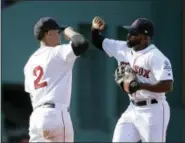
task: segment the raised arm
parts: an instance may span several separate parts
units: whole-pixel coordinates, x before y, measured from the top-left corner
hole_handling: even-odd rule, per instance
[[[125,41],[113,40],[114,39],[105,38],[102,34],[102,32],[105,28],[105,23],[103,19],[97,16],[92,20],[91,35],[91,40],[94,46],[99,49],[106,52],[109,56],[109,57],[113,57],[117,59],[118,59],[120,51],[122,51],[122,56],[125,56],[126,54],[130,49],[129,50]]]
[[[88,49],[88,43],[86,39],[85,40],[84,36],[79,33],[75,31],[70,27],[69,27],[65,29],[64,32],[65,38],[71,41],[71,43],[72,49],[75,55],[78,56],[80,55]]]
[[[95,47],[103,51],[103,47],[102,47],[104,39],[105,39],[104,36],[102,36],[100,31],[96,29],[91,28],[93,29],[91,29],[92,38],[92,42]]]
[[[87,41],[84,37],[84,36],[79,33],[75,31],[70,27],[69,27],[65,29],[64,32],[65,39],[70,41],[69,44],[63,44],[56,47],[56,52],[58,56],[62,61],[69,62],[74,62],[76,58],[77,57],[84,53],[88,48],[89,46]]]
[[[101,32],[105,29],[105,23],[103,19],[97,16],[92,20],[91,34],[92,40],[93,45],[97,48],[101,50],[103,50],[103,47],[102,47],[104,39],[105,39]]]

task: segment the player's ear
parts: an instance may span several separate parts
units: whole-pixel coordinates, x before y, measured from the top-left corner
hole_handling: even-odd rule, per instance
[[[143,34],[141,36],[142,40],[147,41],[148,41],[148,36],[147,36]]]
[[[50,36],[53,34],[51,33],[53,32],[49,31],[46,33]]]
[[[44,37],[48,35],[48,32],[45,32],[44,35]]]

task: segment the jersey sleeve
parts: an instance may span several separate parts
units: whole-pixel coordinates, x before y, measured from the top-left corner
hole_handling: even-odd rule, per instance
[[[153,73],[155,78],[157,78],[155,79],[159,81],[164,80],[173,80],[173,76],[172,67],[169,59],[168,58],[161,54],[156,54],[152,56],[151,57],[151,63],[150,61],[151,65],[150,64],[152,72]]]
[[[77,57],[74,53],[71,45],[71,41],[69,44],[65,44],[57,46],[56,48],[57,54],[61,60],[65,61],[66,62],[70,62],[68,63],[73,62],[74,62]]]
[[[28,83],[26,79],[25,81],[25,92],[30,93],[28,86]]]
[[[120,53],[124,56],[126,56],[129,49],[127,45],[126,41],[122,41],[116,40],[105,38],[103,42],[102,46],[104,50],[108,55],[109,57],[113,57],[117,59],[118,59],[118,58],[120,54]]]
[[[29,82],[26,76],[26,72],[24,68],[24,88],[25,92],[30,93],[29,86]]]

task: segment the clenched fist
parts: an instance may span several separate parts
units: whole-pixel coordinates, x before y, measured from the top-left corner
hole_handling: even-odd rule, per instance
[[[64,33],[64,36],[65,40],[70,40],[71,35],[71,31],[74,31],[72,27],[69,27],[65,28],[65,29],[63,33]]]
[[[101,31],[105,29],[105,23],[103,19],[97,16],[93,18],[92,23],[92,28],[95,29],[100,30]]]

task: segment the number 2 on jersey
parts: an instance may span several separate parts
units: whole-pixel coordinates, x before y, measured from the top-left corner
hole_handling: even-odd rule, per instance
[[[38,67],[35,67],[33,71],[33,75],[37,77],[34,81],[34,85],[35,89],[41,88],[47,86],[47,82],[42,82],[41,79],[43,77],[44,71],[43,73],[43,68],[40,66],[36,66]]]

